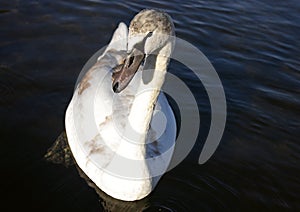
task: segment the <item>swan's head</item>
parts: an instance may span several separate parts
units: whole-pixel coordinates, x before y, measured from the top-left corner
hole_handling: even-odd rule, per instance
[[[162,11],[152,10],[143,10],[136,15],[131,22],[129,28],[127,54],[127,56],[122,67],[119,69],[113,78],[112,89],[117,93],[122,91],[129,83],[145,59],[147,64],[147,57],[150,55],[156,55],[156,57],[160,57],[161,60],[166,60],[165,63],[168,63],[173,47],[175,31],[174,29],[174,25],[170,16]],[[155,69],[161,67],[155,67],[155,64],[153,64]],[[148,60],[152,62],[156,60]]]

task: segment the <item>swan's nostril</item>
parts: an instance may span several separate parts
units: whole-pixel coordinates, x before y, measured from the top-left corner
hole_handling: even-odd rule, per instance
[[[113,90],[116,94],[118,91],[117,90],[119,86],[119,82],[116,82],[113,86]]]
[[[133,56],[129,58],[128,68],[132,65],[134,60],[134,56]]]

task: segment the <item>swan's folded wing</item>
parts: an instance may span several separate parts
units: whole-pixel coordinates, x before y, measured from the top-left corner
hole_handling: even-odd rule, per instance
[[[98,56],[98,61],[102,58],[103,58],[105,54],[107,54],[108,51],[127,51],[128,30],[127,26],[122,22],[120,23],[119,23],[118,27],[115,31],[110,42],[107,47],[104,53],[99,57]]]
[[[115,31],[109,44],[103,54],[98,59],[94,65],[85,73],[83,75],[75,89],[72,99],[67,109],[65,121],[66,129],[69,145],[76,161],[80,168],[93,180],[95,179],[91,176],[99,176],[98,174],[99,167],[104,167],[114,154],[113,149],[114,142],[110,143],[113,146],[107,146],[99,133],[99,128],[101,128],[101,123],[109,119],[112,112],[112,100],[111,75],[112,69],[118,65],[126,53],[128,32],[127,27],[124,23],[120,23],[118,27]],[[117,142],[117,139],[111,139]]]

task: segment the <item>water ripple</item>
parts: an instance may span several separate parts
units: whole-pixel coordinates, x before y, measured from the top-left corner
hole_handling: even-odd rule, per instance
[[[32,153],[41,155],[45,152],[35,148],[38,143],[45,150],[54,137],[55,126],[62,126],[66,105],[70,98],[77,75],[89,57],[108,42],[113,31],[121,20],[128,24],[130,19],[141,9],[153,7],[165,10],[173,18],[178,36],[199,48],[212,62],[222,81],[226,94],[228,110],[225,134],[217,151],[210,161],[202,167],[190,166],[196,159],[164,177],[154,192],[142,202],[125,204],[112,199],[107,208],[113,209],[119,204],[121,210],[191,211],[193,206],[207,211],[230,209],[239,203],[243,209],[254,210],[300,208],[298,199],[300,151],[299,139],[300,77],[300,42],[300,5],[298,0],[276,1],[267,0],[239,1],[196,1],[192,0],[180,1],[111,1],[95,0],[53,1],[49,0],[7,1],[2,0],[1,10],[0,74],[0,118],[6,120],[6,127],[12,126],[10,131],[18,134],[17,128],[31,133],[24,134],[13,141],[3,142],[5,152],[8,144],[33,147],[30,151],[22,153],[24,158]],[[183,67],[174,62],[170,65],[173,74],[180,76],[192,88],[199,104],[201,115],[210,116],[210,110],[205,90]],[[28,175],[16,176],[25,180],[30,188],[41,188],[29,178],[41,172],[48,173],[39,182],[52,182],[51,169],[41,168]],[[46,187],[41,190],[50,202],[66,203],[62,200],[58,201],[50,188]],[[78,205],[89,207],[77,199],[76,195],[68,190],[60,191],[62,196],[75,199]],[[198,156],[203,140],[199,139],[191,154]],[[36,204],[42,202],[40,207],[44,209],[45,205],[38,192]],[[53,122],[53,116],[60,117],[59,121]],[[23,120],[31,120],[29,127]],[[7,190],[18,190],[18,185]],[[30,162],[24,166],[24,170],[31,170],[27,166]],[[36,139],[36,135],[42,135],[42,139]],[[0,136],[8,132],[1,130]],[[204,132],[199,137],[207,137]],[[107,198],[103,196],[103,205]],[[12,198],[15,203],[15,193]]]
[[[9,101],[12,101],[14,97],[14,91],[13,87],[3,84],[0,81],[0,94],[1,98],[0,100],[0,104],[7,104],[11,102]]]

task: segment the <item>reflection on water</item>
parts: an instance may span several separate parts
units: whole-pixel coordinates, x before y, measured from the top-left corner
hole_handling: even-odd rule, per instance
[[[123,209],[141,210],[192,211],[196,208],[203,210],[246,209],[250,210],[299,209],[300,161],[299,129],[300,83],[299,43],[300,3],[295,0],[276,2],[269,0],[240,1],[236,2],[226,0],[218,1],[151,1],[112,2],[96,0],[54,1],[46,0],[41,2],[33,0],[25,1],[1,1],[0,8],[0,88],[1,158],[3,170],[2,190],[5,194],[3,201],[12,209],[19,207],[40,210],[81,210],[98,211],[120,206],[116,200],[108,201],[109,197],[99,195],[79,177],[77,169],[73,166],[68,168],[46,162],[43,158],[44,154],[64,128],[64,112],[71,97],[78,74],[89,57],[108,42],[113,31],[121,20],[128,24],[135,13],[144,8],[152,7],[165,9],[174,19],[177,36],[189,42],[199,48],[213,64],[223,83],[228,105],[228,113],[226,129],[220,145],[213,157],[205,164],[201,166],[196,163],[210,126],[210,105],[204,88],[182,64],[172,60],[169,71],[185,81],[194,94],[200,108],[201,126],[198,141],[186,160],[173,170],[165,175],[153,193],[141,202],[119,204]]]
[[[132,202],[123,201],[115,199],[104,193],[104,192],[97,188],[97,186],[90,180],[88,178],[81,170],[77,167],[81,177],[85,179],[90,187],[94,188],[97,194],[99,195],[101,204],[103,207],[105,211],[141,211],[147,208],[148,204],[148,199],[146,198],[143,199],[138,201]]]
[[[132,202],[123,201],[115,199],[106,194],[97,187],[88,177],[76,164],[74,160],[70,149],[68,145],[67,137],[64,131],[56,140],[52,146],[48,150],[44,157],[47,161],[52,163],[64,165],[65,167],[76,166],[79,174],[86,182],[90,187],[94,189],[99,196],[101,204],[106,211],[141,211],[146,208],[148,201],[145,197],[143,200]]]

